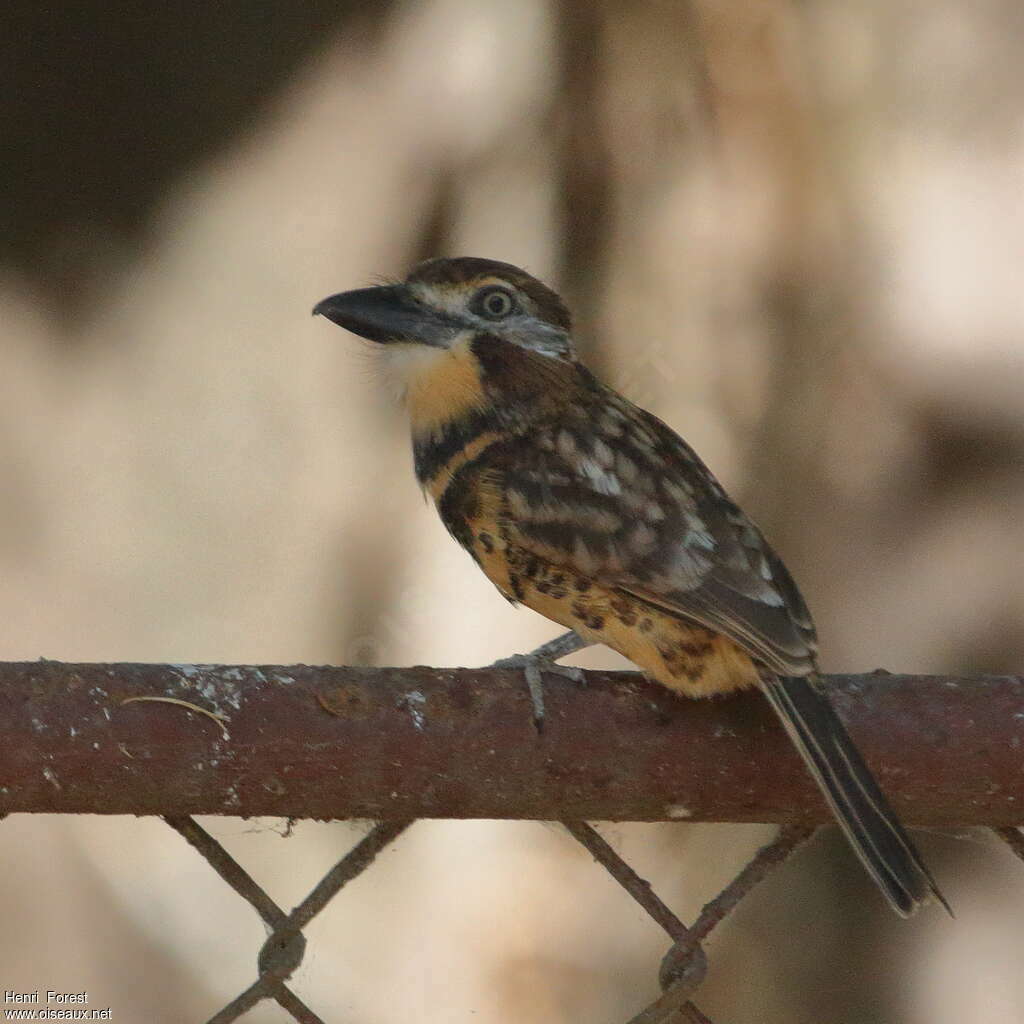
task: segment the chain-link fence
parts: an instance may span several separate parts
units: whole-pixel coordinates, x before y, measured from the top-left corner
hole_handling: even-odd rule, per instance
[[[256,981],[210,1019],[212,1024],[235,1021],[262,1000],[273,999],[299,1022],[323,1021],[286,983],[305,956],[304,927],[418,817],[496,817],[558,820],[667,935],[672,943],[660,966],[661,997],[631,1018],[629,1024],[709,1021],[692,999],[707,970],[702,941],[768,873],[787,859],[829,817],[781,733],[754,695],[715,702],[681,702],[632,673],[589,673],[585,691],[562,683],[551,688],[545,733],[534,732],[524,685],[514,672],[489,670],[365,669],[167,665],[72,665],[44,661],[0,665],[0,810],[160,814],[257,913],[270,933],[258,950]],[[922,825],[987,825],[1024,860],[1024,838],[1016,827],[1021,786],[1015,757],[1024,715],[1024,680],[1015,676],[965,680],[877,675],[831,679],[837,704],[899,810],[913,809],[912,823]],[[780,830],[687,926],[586,820],[779,820]],[[196,813],[380,819],[290,913],[286,913],[191,815]]]

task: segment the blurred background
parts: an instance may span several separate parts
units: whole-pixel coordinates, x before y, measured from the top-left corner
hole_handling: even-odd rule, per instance
[[[0,658],[23,659],[474,665],[533,646],[556,633],[542,618],[505,605],[417,495],[404,425],[358,341],[308,313],[318,299],[436,255],[479,255],[522,264],[563,291],[576,312],[583,356],[600,375],[683,432],[775,542],[816,611],[826,671],[1019,672],[1024,664],[1024,287],[1024,8],[1013,0],[620,3],[573,0],[151,4],[40,5],[14,1],[0,13],[0,474]],[[570,838],[536,823],[420,822],[315,921],[295,989],[328,1021],[618,1024],[653,998],[665,939]],[[760,888],[709,942],[710,975],[697,1000],[719,1024],[1024,1020],[1024,868],[983,834],[919,838],[958,915],[895,919],[836,835],[823,835]],[[15,817],[2,824],[0,988],[84,990],[120,1022],[200,1022],[252,981],[262,926],[179,837],[155,820]],[[688,920],[772,832],[759,826],[617,825],[604,833]],[[297,902],[361,831],[352,825],[300,823],[287,839],[280,822],[205,821],[285,908]],[[264,1003],[247,1021],[284,1021],[284,1011]],[[597,650],[580,663],[617,666],[615,655]]]

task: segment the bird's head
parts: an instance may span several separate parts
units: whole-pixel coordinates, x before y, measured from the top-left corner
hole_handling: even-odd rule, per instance
[[[386,346],[414,346],[448,351],[466,339],[467,334],[488,335],[541,355],[565,359],[574,358],[570,335],[571,317],[560,297],[537,279],[511,264],[479,258],[432,259],[417,266],[403,282],[344,292],[325,298],[312,311],[358,335]]]
[[[554,291],[521,269],[509,264],[480,258],[433,259],[417,266],[403,282],[338,293],[319,302],[312,312],[378,344],[385,372],[396,390],[408,400],[415,434],[436,433],[444,424],[463,415],[506,404],[517,395],[524,399],[573,367],[576,359],[570,332],[571,317],[564,303]]]

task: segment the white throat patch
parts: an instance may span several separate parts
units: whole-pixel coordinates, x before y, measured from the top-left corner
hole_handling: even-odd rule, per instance
[[[449,350],[416,343],[393,342],[379,346],[375,354],[386,384],[393,395],[403,402],[410,387],[439,368],[442,361],[452,358]]]

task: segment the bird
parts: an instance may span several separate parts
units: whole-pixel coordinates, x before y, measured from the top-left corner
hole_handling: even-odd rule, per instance
[[[691,447],[663,421],[598,380],[577,357],[570,311],[558,293],[516,265],[476,256],[422,261],[401,281],[341,292],[319,301],[312,312],[375,344],[384,371],[409,412],[415,475],[449,531],[506,599],[532,609],[571,631],[532,652],[495,663],[524,667],[539,720],[542,714],[542,671],[579,672],[554,660],[591,644],[606,644],[677,695],[699,698],[758,686],[774,709],[862,863],[896,912],[905,917],[934,898],[951,914],[948,903],[837,715],[818,671],[816,629],[807,606],[784,563]]]

